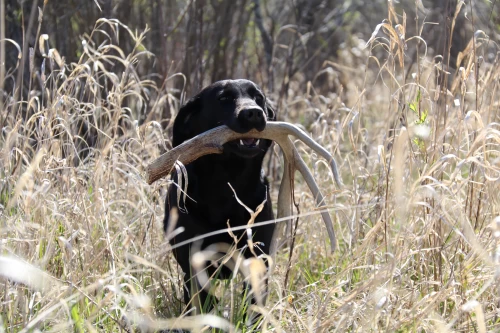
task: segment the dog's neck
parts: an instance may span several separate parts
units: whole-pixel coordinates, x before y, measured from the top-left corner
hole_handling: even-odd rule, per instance
[[[229,164],[228,156],[220,155],[211,155],[203,156],[186,167],[188,174],[188,196],[192,198],[195,202],[191,202],[188,198],[188,207],[192,205],[200,207],[207,212],[206,216],[213,217],[215,221],[226,222],[226,211],[234,211],[234,209],[228,209],[235,204],[239,205],[235,199],[234,193],[246,205],[254,209],[265,200],[267,191],[267,181],[262,173],[262,162],[265,155],[255,157],[251,159],[246,159],[239,157],[231,156]]]
[[[190,213],[203,212],[197,217],[211,224],[226,224],[229,219],[233,225],[241,225],[248,222],[249,215],[242,205],[240,210],[233,207],[241,205],[236,201],[234,193],[247,206],[254,211],[266,198],[268,183],[262,173],[262,162],[265,154],[249,159],[232,156],[229,164],[227,156],[221,155],[210,155],[204,156],[186,166],[188,177],[187,193],[189,198],[185,206]]]
[[[220,154],[222,155],[207,155],[192,163],[196,173],[197,181],[205,185],[209,185],[213,188],[229,188],[228,183],[230,183],[239,196],[238,190],[243,190],[243,186],[247,190],[252,187],[250,184],[255,184],[255,186],[261,183],[262,171],[262,165],[264,154],[248,159],[232,155]]]

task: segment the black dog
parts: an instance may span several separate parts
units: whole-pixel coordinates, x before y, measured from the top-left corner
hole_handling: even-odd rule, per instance
[[[263,158],[272,143],[270,140],[246,138],[224,144],[224,152],[219,155],[206,155],[186,166],[188,178],[187,198],[181,206],[176,227],[184,227],[185,231],[173,238],[171,242],[176,244],[200,235],[226,228],[228,220],[231,227],[246,225],[250,218],[250,214],[237,201],[229,182],[238,197],[245,205],[254,210],[267,198],[265,206],[254,222],[271,220],[274,218],[268,188],[268,182],[262,171]],[[190,99],[180,110],[174,122],[173,131],[173,143],[174,147],[197,135],[221,125],[226,125],[235,132],[245,133],[252,129],[263,130],[268,120],[275,120],[275,115],[262,92],[256,84],[247,80],[227,80],[216,82],[205,88],[197,95]],[[268,254],[274,230],[274,223],[253,229],[253,243],[259,243],[259,248],[255,252]],[[185,274],[186,286],[189,286],[192,278],[190,260],[190,245],[184,245],[174,250],[174,255]],[[173,185],[169,188],[165,210],[164,229],[169,230],[170,210],[178,205],[177,187]],[[203,239],[201,250],[212,244],[221,242],[233,244],[235,240],[227,233]],[[223,266],[217,278],[229,278],[230,270]],[[204,304],[208,295],[206,291],[200,290],[200,305]],[[187,305],[190,299],[189,288],[184,288],[184,297]],[[245,235],[239,243],[238,248],[246,245],[247,239]],[[250,251],[245,251],[245,257],[251,256]],[[243,233],[239,232],[235,236],[239,236]],[[209,270],[210,275],[215,270]]]

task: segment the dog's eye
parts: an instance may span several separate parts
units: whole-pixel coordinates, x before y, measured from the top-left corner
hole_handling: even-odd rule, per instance
[[[258,104],[262,104],[264,101],[264,97],[261,95],[257,95],[255,96],[255,100]]]
[[[227,95],[223,95],[219,97],[219,101],[225,102],[232,101],[235,99],[231,96]]]

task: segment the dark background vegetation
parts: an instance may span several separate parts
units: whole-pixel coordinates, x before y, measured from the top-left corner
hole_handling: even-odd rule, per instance
[[[34,48],[38,34],[48,34],[48,48],[56,48],[68,64],[78,61],[82,54],[82,41],[93,43],[95,47],[108,39],[127,53],[138,46],[122,32],[118,41],[108,26],[90,36],[99,18],[117,19],[134,31],[148,31],[142,46],[152,54],[142,58],[135,70],[142,77],[149,76],[160,87],[167,89],[179,97],[184,81],[180,76],[164,85],[166,78],[176,73],[185,74],[185,93],[189,96],[210,82],[228,78],[248,78],[260,84],[280,102],[287,95],[290,81],[297,80],[301,83],[312,81],[320,89],[327,90],[338,89],[345,77],[340,77],[335,86],[320,72],[329,66],[325,61],[335,61],[340,47],[356,47],[353,36],[368,40],[375,27],[387,13],[387,0],[364,1],[360,0],[239,0],[150,0],[134,1],[112,0],[25,1],[7,0],[6,5],[6,37]],[[500,25],[500,17],[492,1],[472,1],[465,4],[465,10],[457,17],[452,37],[450,29],[455,13],[456,0],[422,1],[420,7],[412,1],[395,2],[395,10],[401,16],[404,10],[408,18],[406,36],[417,35],[415,17],[420,28],[424,22],[439,23],[424,25],[421,34],[434,55],[445,54],[444,63],[454,69],[458,52],[464,49],[473,32],[481,29],[497,35]],[[7,68],[15,68],[17,60],[17,50],[9,44],[6,51]],[[113,72],[120,73],[123,69],[115,63],[105,65]],[[34,58],[39,65],[43,58],[36,46]],[[164,120],[171,117],[168,103],[162,115]],[[144,120],[150,110],[146,105],[140,120]],[[37,30],[39,17],[43,12],[41,30]],[[6,79],[7,88],[16,83]],[[417,57],[409,55],[412,61]]]

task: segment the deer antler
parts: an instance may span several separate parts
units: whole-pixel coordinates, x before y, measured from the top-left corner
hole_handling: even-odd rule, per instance
[[[225,143],[235,140],[248,137],[273,140],[281,147],[284,155],[284,173],[278,196],[278,218],[291,216],[291,186],[294,176],[294,171],[299,170],[315,198],[318,207],[325,206],[324,198],[312,175],[288,135],[293,135],[304,143],[328,161],[338,188],[342,186],[338,172],[337,165],[331,154],[317,143],[298,127],[292,124],[284,122],[268,122],[265,129],[260,132],[253,130],[246,133],[237,133],[231,130],[226,126],[221,126],[203,133],[187,141],[164,154],[147,166],[146,171],[148,185],[170,173],[177,160],[184,164],[188,164],[202,156],[210,154],[221,154]],[[331,243],[332,253],[336,246],[336,239],[331,218],[328,212],[324,211],[321,214],[326,226]],[[272,254],[276,249],[276,242],[271,247]]]

